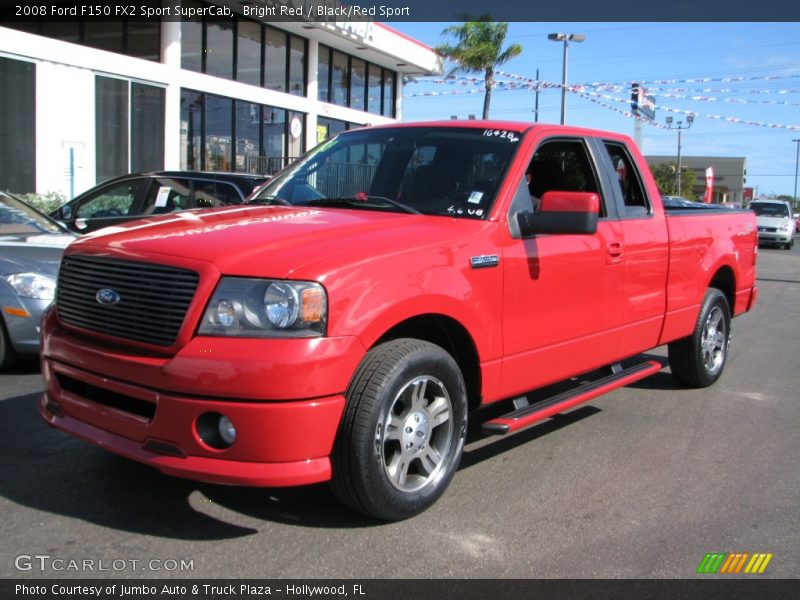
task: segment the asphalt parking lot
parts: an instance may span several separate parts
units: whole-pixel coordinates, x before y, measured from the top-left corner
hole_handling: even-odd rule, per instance
[[[38,416],[36,404],[41,385],[37,364],[28,363],[0,377],[0,577],[380,578],[692,578],[707,552],[773,553],[763,577],[800,578],[800,479],[797,468],[800,457],[800,243],[792,251],[765,249],[759,250],[760,303],[755,311],[734,321],[732,354],[723,378],[711,389],[690,391],[677,387],[666,369],[648,379],[595,400],[574,411],[507,438],[472,438],[449,492],[430,510],[414,519],[394,524],[377,524],[339,507],[325,485],[276,491],[206,485],[168,477],[47,428]]]

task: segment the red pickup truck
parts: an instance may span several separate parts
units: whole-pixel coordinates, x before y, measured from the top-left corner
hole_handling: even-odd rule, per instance
[[[386,521],[415,515],[437,501],[456,472],[471,418],[481,406],[502,403],[481,427],[490,434],[508,434],[662,369],[660,361],[630,358],[666,343],[672,374],[686,386],[709,386],[721,376],[728,355],[731,319],[754,307],[757,230],[752,212],[709,208],[666,210],[645,161],[629,138],[613,133],[577,128],[504,122],[446,122],[372,127],[346,132],[320,145],[270,181],[250,203],[236,207],[182,213],[134,222],[88,235],[68,247],[60,269],[56,302],[43,321],[41,416],[54,427],[169,474],[211,482],[256,486],[292,486],[330,480],[336,496],[353,509]],[[572,390],[533,403],[528,392],[579,376]]]

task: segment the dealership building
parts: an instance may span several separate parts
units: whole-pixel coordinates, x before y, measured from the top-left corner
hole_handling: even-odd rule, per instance
[[[747,173],[746,168],[746,159],[742,157],[684,156],[681,160],[682,168],[695,173],[696,177],[691,190],[683,190],[682,195],[694,201],[703,197],[706,187],[706,175],[707,171],[710,167],[713,178],[712,201],[716,204],[731,204],[741,206],[746,202],[745,186]],[[676,156],[658,155],[647,155],[645,161],[654,166],[665,163],[673,165],[677,164]]]
[[[231,14],[104,21],[94,19],[14,21],[0,23],[0,176],[0,189],[21,193],[57,192],[69,198],[105,180],[119,174],[165,169],[215,170],[272,173],[328,136],[353,127],[391,122],[402,117],[403,76],[441,73],[442,59],[430,48],[378,22],[277,21],[266,11],[255,11],[257,3],[229,3]],[[182,7],[209,10],[205,3],[183,1]]]

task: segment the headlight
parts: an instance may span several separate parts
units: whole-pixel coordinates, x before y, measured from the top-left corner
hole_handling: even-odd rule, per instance
[[[4,278],[20,297],[44,300],[53,300],[55,295],[56,281],[48,276],[35,273],[22,273],[18,274],[8,275]]]
[[[252,337],[314,337],[324,335],[327,321],[327,297],[324,289],[319,283],[225,277],[219,283],[207,307],[198,331],[200,335]]]

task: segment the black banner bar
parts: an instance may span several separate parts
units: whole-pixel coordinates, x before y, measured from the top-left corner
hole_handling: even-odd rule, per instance
[[[157,580],[120,579],[70,580],[4,580],[0,582],[0,599],[72,600],[96,598],[108,600],[113,598],[159,600],[188,598],[198,600],[312,599],[387,600],[466,600],[488,598],[518,598],[588,600],[766,600],[796,597],[797,581],[711,576],[703,579],[691,580],[450,580],[194,580],[187,579]]]
[[[0,0],[0,21],[61,20],[92,20],[105,21],[123,19],[141,21],[156,19],[177,20],[188,17],[227,19],[240,15],[271,21],[325,21],[343,23],[354,21],[456,22],[488,13],[495,21],[558,22],[641,22],[777,22],[800,21],[800,3],[786,0],[694,0],[663,0],[659,2],[599,2],[595,0],[561,0],[554,2],[527,0],[494,0],[488,4],[485,0],[434,1],[428,0],[351,0],[341,3],[337,0],[217,0],[203,3],[203,14],[197,14],[197,4],[187,3],[185,7],[180,0],[95,0],[85,4],[76,0]]]

